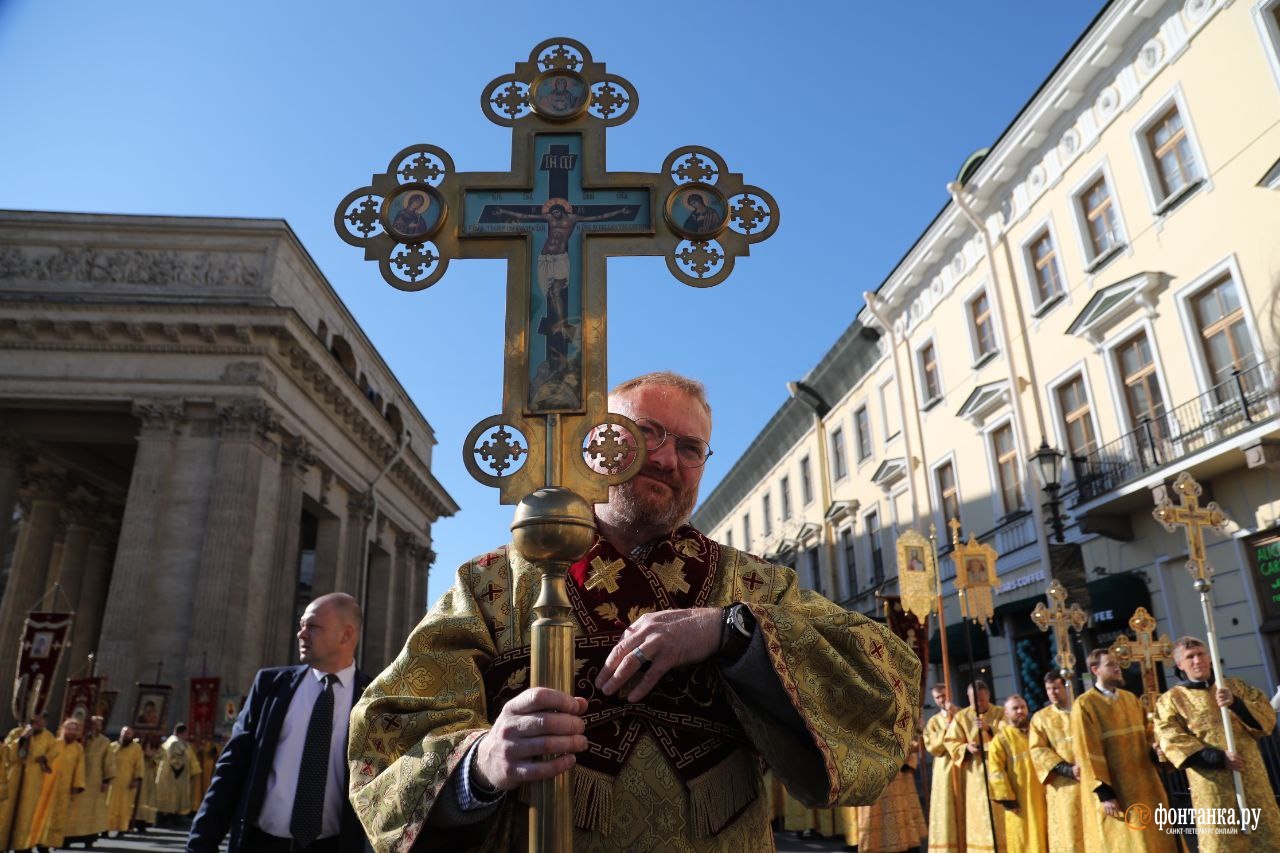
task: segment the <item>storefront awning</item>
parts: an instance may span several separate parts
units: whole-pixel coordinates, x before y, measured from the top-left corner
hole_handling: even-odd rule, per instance
[[[966,660],[968,652],[965,643],[965,626],[968,626],[969,640],[972,645],[973,657],[975,661],[989,659],[990,655],[987,635],[985,631],[975,623],[966,620],[962,623],[955,623],[947,626],[948,653],[953,664]],[[931,663],[938,663],[942,662],[941,641],[939,631],[934,631],[930,639],[929,654]]]

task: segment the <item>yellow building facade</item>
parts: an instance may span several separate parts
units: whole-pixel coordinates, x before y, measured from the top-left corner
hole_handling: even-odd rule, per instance
[[[1052,642],[1028,617],[1054,576],[1094,615],[1075,652],[1110,643],[1140,605],[1158,617],[1158,633],[1203,635],[1199,604],[1186,569],[1186,541],[1153,522],[1150,511],[1179,471],[1190,471],[1235,521],[1226,536],[1207,534],[1225,671],[1271,691],[1280,679],[1280,401],[1276,373],[1276,299],[1280,275],[1280,2],[1118,0],[1106,7],[991,148],[971,157],[950,190],[952,199],[878,288],[850,282],[852,322],[699,508],[693,522],[715,538],[796,567],[802,582],[855,610],[879,614],[876,593],[897,593],[896,533],[938,529],[953,678],[967,677],[946,520],[952,518],[1000,553],[995,630],[972,636],[977,667],[993,681],[997,697],[1016,691],[1041,696],[1039,677],[1051,664]],[[1061,537],[1032,457],[1043,443],[1062,452],[1057,506]]]

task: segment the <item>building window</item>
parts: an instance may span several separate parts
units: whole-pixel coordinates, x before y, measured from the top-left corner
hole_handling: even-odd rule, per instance
[[[1025,498],[1023,489],[1022,468],[1011,424],[1006,423],[993,431],[991,436],[992,450],[996,463],[1000,499],[1003,514],[1008,515],[1025,507]]]
[[[1144,131],[1146,149],[1159,191],[1157,195],[1160,201],[1168,200],[1185,189],[1200,177],[1191,142],[1176,104],[1173,104]]]
[[[872,572],[871,585],[879,585],[884,580],[883,557],[880,525],[878,517],[878,511],[873,510],[864,516],[864,526],[867,532],[871,558],[871,568]]]
[[[803,504],[807,506],[813,501],[813,494],[810,457],[806,456],[801,459],[800,466],[802,498]]]
[[[1117,210],[1105,175],[1100,175],[1077,196],[1077,202],[1080,208],[1089,241],[1090,259],[1097,260],[1107,255],[1122,244]]]
[[[762,496],[763,525],[762,525],[764,536],[769,537],[772,533],[772,524],[771,495],[767,493]]]
[[[749,514],[744,514],[742,518],[743,538],[744,549],[750,550],[752,546],[751,520]]]
[[[1032,266],[1035,293],[1036,307],[1042,306],[1063,293],[1060,269],[1057,251],[1050,232],[1047,227],[1033,237],[1028,249]]]
[[[1068,454],[1072,458],[1084,458],[1097,451],[1097,444],[1092,415],[1085,386],[1083,375],[1077,375],[1056,388],[1057,402],[1062,419]]]
[[[929,341],[918,351],[919,368],[921,379],[921,392],[924,398],[922,404],[928,405],[940,399],[942,395],[942,388],[935,346],[933,341]]]
[[[821,582],[820,559],[819,549],[815,547],[811,549],[807,552],[807,573],[809,577],[809,587],[821,594],[823,591]]]
[[[1115,351],[1116,362],[1124,387],[1125,403],[1131,429],[1137,429],[1149,424],[1152,434],[1150,439],[1162,441],[1167,437],[1164,419],[1165,407],[1155,368],[1152,350],[1145,332],[1140,332],[1119,345]],[[1148,443],[1144,442],[1142,446],[1145,452]]]
[[[840,535],[844,564],[844,568],[848,586],[848,592],[851,594],[857,590],[856,561],[853,528],[847,527],[842,530]]]
[[[996,352],[997,348],[988,296],[984,289],[968,303],[968,309],[975,354],[975,360],[981,360]]]
[[[838,427],[830,434],[831,472],[833,481],[842,480],[847,474],[847,465],[842,427]]]
[[[731,548],[733,547],[733,533],[731,528],[725,530],[725,545]]]
[[[884,424],[885,441],[886,445],[901,432],[901,427],[898,402],[897,397],[898,391],[895,379],[891,378],[880,386],[880,401]]]
[[[935,469],[935,476],[940,505],[943,513],[944,537],[948,535],[945,531],[950,530],[947,526],[952,519],[960,520],[960,505],[958,491],[953,464],[949,461],[942,464]]]
[[[865,405],[858,408],[854,415],[856,448],[859,463],[871,457],[873,449],[871,430],[868,410]]]
[[[1252,345],[1240,299],[1239,290],[1230,275],[1218,279],[1191,297],[1190,303],[1199,332],[1200,346],[1211,384],[1217,387],[1231,380],[1236,371],[1245,373],[1258,363],[1258,354]],[[1223,403],[1235,398],[1237,391],[1233,384],[1217,389],[1218,402]],[[1246,390],[1253,391],[1259,379],[1251,372],[1246,379]]]
[[[790,490],[790,483],[789,476],[783,476],[780,481],[780,495],[781,517],[783,521],[789,520],[792,514],[792,510]]]

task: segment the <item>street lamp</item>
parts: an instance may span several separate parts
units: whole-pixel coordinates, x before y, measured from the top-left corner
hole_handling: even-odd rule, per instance
[[[1041,444],[1029,461],[1034,462],[1042,487],[1048,498],[1046,506],[1051,514],[1051,521],[1056,541],[1062,544],[1065,540],[1065,533],[1060,508],[1061,503],[1058,495],[1061,485],[1063,452],[1049,445],[1043,436]]]

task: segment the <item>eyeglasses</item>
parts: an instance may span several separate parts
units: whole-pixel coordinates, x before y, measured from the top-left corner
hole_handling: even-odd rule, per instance
[[[703,466],[713,452],[705,441],[696,437],[679,435],[668,431],[661,423],[649,418],[639,418],[635,422],[644,438],[646,449],[651,453],[662,447],[669,437],[675,439],[676,456],[680,466],[694,468]]]

